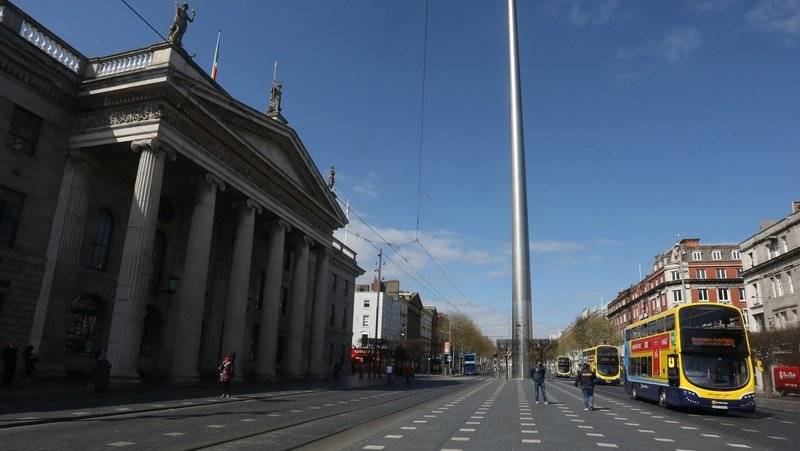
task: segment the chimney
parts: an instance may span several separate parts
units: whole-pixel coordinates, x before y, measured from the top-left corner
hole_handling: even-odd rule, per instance
[[[800,200],[797,200],[792,202],[792,214],[800,212]]]

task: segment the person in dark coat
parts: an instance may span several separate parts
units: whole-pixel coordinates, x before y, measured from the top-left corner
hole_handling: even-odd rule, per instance
[[[18,356],[18,350],[15,343],[11,340],[2,351],[3,370],[2,375],[2,386],[12,386],[14,377],[16,373],[16,367]]]
[[[589,364],[585,363],[582,369],[578,373],[574,385],[581,388],[585,409],[583,410],[594,410],[593,399],[593,392],[596,379],[596,375],[594,371],[592,371]]]
[[[537,363],[531,370],[530,374],[533,381],[533,385],[536,404],[540,404],[539,397],[539,393],[541,390],[542,401],[546,406],[548,403],[545,390],[545,380],[546,370],[541,362],[537,362]]]
[[[108,393],[109,389],[110,369],[112,365],[107,359],[105,351],[101,351],[98,356],[95,368],[95,374],[94,393]]]
[[[22,356],[24,364],[24,368],[23,375],[26,382],[30,382],[39,360],[34,350],[34,345],[30,345],[24,349]]]
[[[231,356],[225,355],[222,362],[218,368],[219,380],[223,385],[223,394],[220,396],[223,398],[230,398],[230,382],[234,375],[234,362]]]

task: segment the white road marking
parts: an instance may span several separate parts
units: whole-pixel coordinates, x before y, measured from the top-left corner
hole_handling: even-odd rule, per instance
[[[222,428],[226,427],[224,425],[220,425],[213,424],[211,425],[206,426],[209,428]]]
[[[535,434],[539,432],[536,430],[521,430],[521,433],[526,434]]]
[[[439,410],[435,410],[433,411],[430,412],[433,413],[440,414],[444,412],[440,410]]]
[[[266,416],[272,417],[276,417],[281,416],[281,414],[275,413],[271,413]]]
[[[645,433],[655,433],[655,431],[651,430],[642,429],[638,429],[638,432]]]
[[[741,444],[727,443],[728,446],[739,448],[749,448],[751,447],[745,444]]]
[[[628,421],[628,418],[622,417],[616,417],[613,419],[623,421]]]
[[[252,422],[256,421],[255,419],[251,419],[247,418],[245,419],[241,419],[240,422]]]
[[[715,434],[706,434],[704,433],[700,435],[704,437],[715,438],[720,438],[720,436]]]
[[[604,435],[600,433],[595,433],[587,432],[586,435],[592,437],[604,437]]]
[[[653,416],[650,418],[659,419],[663,419],[664,417],[665,416],[660,416],[661,415],[657,416]]]
[[[385,435],[384,438],[391,439],[399,439],[403,437],[403,435],[399,435],[391,434],[389,435]]]
[[[572,422],[581,422],[581,423],[585,422],[585,420],[579,419],[571,419]]]
[[[661,442],[667,442],[674,443],[674,441],[673,439],[665,438],[654,438],[654,440]]]
[[[526,423],[521,423],[521,426],[535,426],[535,423],[531,423],[525,422]]]
[[[595,444],[599,447],[616,448],[618,448],[617,444],[607,443],[598,442]]]
[[[428,418],[436,418],[436,415],[423,415],[423,417]]]
[[[691,430],[696,430],[699,428],[688,426],[681,426],[682,429]]]
[[[363,449],[370,450],[381,450],[385,448],[385,446],[377,445],[368,445],[363,448]]]
[[[780,422],[784,424],[796,424],[794,423],[796,422],[792,421],[781,420]]]
[[[522,439],[522,443],[533,444],[541,444],[541,440],[537,439]]]
[[[314,410],[318,410],[321,408],[317,406],[312,406],[310,407],[309,408],[309,409]]]
[[[747,429],[741,428],[743,429],[739,429],[745,432],[752,432],[757,433],[760,431],[752,429]]]
[[[634,426],[641,426],[639,425],[641,424],[637,423],[626,422],[625,425]]]
[[[465,423],[465,424],[472,425],[477,425],[482,424],[478,421],[468,421],[466,422]]]
[[[172,432],[168,433],[163,434],[166,436],[175,437],[184,435],[187,433],[179,432]]]
[[[121,442],[116,442],[107,444],[107,446],[118,447],[120,447],[132,445],[135,443],[133,442],[119,441]]]
[[[724,423],[720,423],[721,425],[728,426],[733,426],[735,425],[731,423],[727,423],[723,422]]]
[[[469,441],[469,437],[451,437],[450,441]]]
[[[335,406],[335,404],[326,403],[325,406],[330,407]]]
[[[462,432],[473,432],[476,430],[473,428],[460,428],[459,431]]]
[[[162,404],[151,404],[150,407],[154,407],[159,408],[167,407],[166,405]]]
[[[17,420],[32,420],[39,419],[39,417],[19,417],[21,418],[17,418]]]
[[[128,411],[132,409],[128,408],[117,408],[114,410],[119,411]]]
[[[289,411],[292,413],[300,413],[303,411],[300,409],[294,409]]]
[[[671,424],[677,424],[681,423],[678,421],[670,420],[666,420],[663,422]]]
[[[787,438],[779,436],[767,436],[768,438],[778,440],[787,440]]]
[[[91,413],[89,412],[73,412],[70,414],[75,415],[87,415]],[[123,444],[122,446],[124,446]]]
[[[578,428],[587,429],[594,429],[594,427],[592,426],[582,425],[578,425]]]
[[[415,426],[404,426],[399,429],[406,430],[415,430],[418,428]]]
[[[415,420],[412,422],[417,423],[428,423],[428,421],[426,420]]]
[[[574,414],[567,414],[564,416],[569,417],[577,417],[580,415]]]

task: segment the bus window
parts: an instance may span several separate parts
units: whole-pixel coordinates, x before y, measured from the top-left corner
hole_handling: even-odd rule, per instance
[[[661,319],[656,320],[656,324],[655,329],[656,327],[655,333],[656,333],[660,334],[665,332],[665,322],[664,318],[659,318]]]
[[[665,319],[666,326],[666,330],[667,332],[671,331],[675,329],[675,319],[674,314],[669,314]]]

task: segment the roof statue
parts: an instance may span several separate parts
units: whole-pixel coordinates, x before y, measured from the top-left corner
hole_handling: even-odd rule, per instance
[[[196,15],[196,10],[192,9],[190,17],[189,12],[189,7],[188,3],[182,3],[182,4],[175,2],[175,14],[174,21],[171,27],[170,27],[167,40],[174,45],[178,47],[182,47],[182,38],[186,31],[189,22],[193,22]]]
[[[328,187],[331,192],[335,192],[335,175],[336,173],[334,165],[331,165],[329,168],[328,178],[327,179],[327,183]]]
[[[272,84],[270,94],[270,98],[267,110],[267,115],[281,115],[282,86],[282,82],[278,80],[274,80]]]

